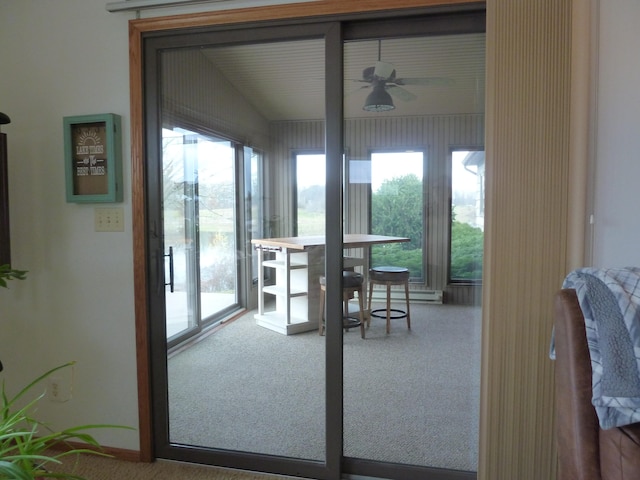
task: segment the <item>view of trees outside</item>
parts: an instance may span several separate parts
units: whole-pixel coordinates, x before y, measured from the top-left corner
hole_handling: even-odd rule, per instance
[[[484,233],[484,151],[453,151],[452,156],[452,184],[450,270],[450,277],[452,281],[478,281],[482,280]]]
[[[407,152],[373,152],[371,158],[371,234],[406,237],[410,238],[410,242],[375,246],[372,250],[371,266],[396,265],[408,268],[412,279],[424,279],[422,249],[424,228],[423,221],[424,202],[423,181],[424,153],[420,151],[411,151]]]
[[[390,265],[401,265],[409,268],[412,279],[424,279],[422,248],[424,229],[423,152],[373,152],[371,159],[371,234],[409,237],[411,242],[375,246],[372,250],[371,266]],[[482,280],[484,231],[484,151],[452,151],[450,277],[452,281],[478,281]],[[302,154],[296,156],[297,180],[297,217],[298,235],[323,235],[325,210],[325,159],[323,154]]]

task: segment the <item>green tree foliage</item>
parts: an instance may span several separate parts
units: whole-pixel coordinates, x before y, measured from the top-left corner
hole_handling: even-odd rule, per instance
[[[378,246],[372,250],[372,266],[390,265],[401,266],[409,269],[411,277],[420,277],[422,274],[422,249],[406,250],[402,248],[402,244],[386,244]]]
[[[389,265],[405,266],[409,269],[412,277],[418,277],[422,276],[423,200],[423,192],[422,183],[416,175],[411,174],[384,181],[378,190],[372,194],[372,222],[372,234],[408,237],[410,242],[399,244],[388,244],[377,247],[372,250],[372,266]]]
[[[372,266],[399,265],[408,267],[412,277],[422,277],[423,201],[422,183],[416,175],[411,174],[385,181],[376,192],[372,193],[372,234],[410,237],[411,242],[399,244],[389,244],[377,247],[372,250]],[[451,241],[451,278],[455,280],[478,280],[482,279],[484,233],[481,229],[456,220],[455,211],[452,216]]]
[[[484,233],[480,228],[474,227],[466,223],[459,222],[454,220],[452,224],[451,233],[451,278],[455,280],[479,280],[482,278],[483,261],[483,249]]]
[[[410,237],[411,241],[402,245],[403,250],[410,250],[421,249],[422,245],[423,225],[422,221],[423,217],[423,190],[421,181],[414,173],[400,177],[397,177],[383,182],[378,190],[372,194],[372,221],[372,234]]]

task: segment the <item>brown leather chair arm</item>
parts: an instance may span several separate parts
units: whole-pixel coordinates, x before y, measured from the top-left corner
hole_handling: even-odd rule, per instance
[[[555,364],[557,437],[558,459],[558,480],[601,480],[599,440],[600,429],[595,411],[591,403],[592,393],[592,377],[590,360],[586,337],[584,320],[575,291],[571,289],[562,289],[555,297],[555,345],[556,359]]]

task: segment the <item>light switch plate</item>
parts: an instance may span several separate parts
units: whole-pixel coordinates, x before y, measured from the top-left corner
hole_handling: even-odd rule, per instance
[[[115,207],[113,208],[95,208],[95,232],[124,232],[124,213],[122,207]]]

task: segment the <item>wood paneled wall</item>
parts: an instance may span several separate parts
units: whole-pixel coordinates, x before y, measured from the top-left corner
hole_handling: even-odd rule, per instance
[[[479,114],[463,115],[439,115],[415,117],[385,117],[348,119],[345,123],[345,152],[348,160],[369,160],[371,151],[395,148],[424,150],[426,156],[425,187],[426,225],[424,239],[424,250],[427,262],[426,280],[422,288],[430,290],[444,290],[447,294],[447,301],[452,303],[473,304],[479,302],[478,287],[468,286],[458,286],[450,288],[447,284],[448,270],[450,180],[450,154],[452,148],[484,148],[484,115]],[[292,189],[295,180],[292,176],[293,155],[297,151],[316,149],[324,150],[324,130],[322,121],[305,121],[288,122],[284,121],[271,124],[272,147],[269,152],[270,179],[272,187],[267,201],[273,214],[279,221],[279,235],[291,235],[294,227],[291,223]],[[369,207],[368,202],[368,186],[361,184],[350,184],[344,196],[349,204],[345,215],[346,230],[352,233],[368,232]]]
[[[238,91],[198,49],[165,50],[162,55],[162,96],[164,120],[179,121],[179,126],[186,128],[197,128],[200,132],[203,126],[215,133],[257,148],[266,149],[269,143],[268,122]]]

